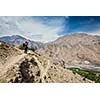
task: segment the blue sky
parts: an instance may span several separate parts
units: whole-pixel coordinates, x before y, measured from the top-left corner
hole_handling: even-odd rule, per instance
[[[13,35],[20,35],[27,38],[35,41],[48,42],[55,40],[59,37],[67,34],[76,33],[81,33],[96,34],[100,35],[100,17],[92,16],[18,16],[20,17],[16,16],[15,17],[11,16],[1,16],[0,19],[0,36]]]
[[[100,17],[92,16],[79,16],[75,17],[69,17],[69,30],[68,28],[67,33],[74,32],[83,32],[94,33],[99,32],[100,26]]]

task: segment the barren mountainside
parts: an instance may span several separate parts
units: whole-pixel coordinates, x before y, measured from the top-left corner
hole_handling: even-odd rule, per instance
[[[41,49],[38,51],[43,54],[48,56],[51,60],[53,62],[61,65],[63,63],[67,65],[77,65],[75,64],[80,65],[81,63],[81,65],[86,63],[87,64],[94,65],[98,65],[99,68],[100,66],[99,67],[100,63],[100,36],[96,36],[85,34],[72,34],[70,35],[66,35],[57,39],[57,40],[47,45],[49,46],[45,47],[47,48]]]
[[[39,83],[56,83],[61,82],[59,83],[70,82],[76,83],[74,82],[80,83],[91,82],[93,82],[87,79],[85,80],[84,81],[83,77],[77,74],[74,74],[73,72],[62,67],[58,64],[59,65],[54,65],[56,64],[52,62],[49,57],[46,56],[39,53],[34,52],[30,51],[28,51],[28,54],[24,54],[22,50],[19,50],[19,49],[4,42],[0,42],[0,82],[7,83]]]

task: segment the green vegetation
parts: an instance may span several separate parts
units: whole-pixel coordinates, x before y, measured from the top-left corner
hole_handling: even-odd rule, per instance
[[[35,52],[36,49],[34,48],[28,48],[28,50],[30,50],[34,52]],[[19,47],[19,49],[24,50],[23,45],[22,43]]]
[[[28,50],[30,50],[34,52],[35,52],[36,49],[34,48],[28,48]]]
[[[83,76],[83,80],[87,79],[86,78],[93,81],[97,83],[100,83],[100,72],[98,71],[89,70],[77,68],[67,68],[70,70],[75,74],[77,73],[78,74],[82,76]]]
[[[19,49],[24,50],[23,45],[22,43],[20,46],[19,44]]]

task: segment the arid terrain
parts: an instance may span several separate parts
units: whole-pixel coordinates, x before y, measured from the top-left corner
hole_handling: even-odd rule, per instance
[[[27,54],[26,54],[21,50],[17,47],[5,42],[0,42],[0,82],[5,83],[93,83],[94,81],[87,78],[78,73],[74,73],[73,70],[69,70],[68,68],[74,68],[72,67],[79,68],[95,70],[99,71],[100,63],[100,38],[99,36],[95,36],[84,34],[71,34],[73,35],[68,35],[58,38],[56,41],[46,44],[46,46],[42,48],[37,50],[34,52],[30,50],[29,49]]]
[[[95,36],[86,34],[74,34],[70,35],[67,35],[59,38],[55,41],[49,44],[46,48],[42,49],[40,49],[40,52],[45,55],[46,55],[51,58],[52,61],[54,61],[54,63],[58,63],[60,64],[62,63],[66,65],[64,66],[69,66],[67,65],[74,66],[72,65],[77,66],[77,65],[81,66],[84,65],[83,68],[86,64],[87,66],[85,67],[92,67],[94,66],[99,67],[100,65],[100,38],[99,36]],[[100,70],[99,68],[98,70]]]

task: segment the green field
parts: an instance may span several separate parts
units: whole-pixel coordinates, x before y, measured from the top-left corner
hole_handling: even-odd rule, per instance
[[[93,81],[97,83],[100,83],[100,72],[98,71],[89,70],[77,68],[66,68],[70,70],[75,74],[76,74],[76,73],[82,76],[83,76],[83,80],[87,79],[86,78]]]

